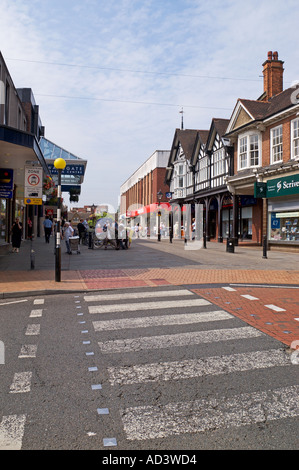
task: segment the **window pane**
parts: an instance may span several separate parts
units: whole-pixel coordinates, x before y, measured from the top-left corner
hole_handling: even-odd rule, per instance
[[[254,136],[250,136],[250,166],[255,166],[259,164],[259,155],[258,136],[256,135],[252,135]]]
[[[282,126],[279,126],[279,127],[272,129],[272,163],[283,160],[282,159]]]

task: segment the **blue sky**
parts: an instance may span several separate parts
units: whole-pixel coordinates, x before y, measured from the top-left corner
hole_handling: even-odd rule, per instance
[[[284,83],[285,89],[299,79],[298,14],[298,2],[291,0],[214,0],[210,1],[192,0],[84,0],[0,0],[0,49],[10,71],[15,86],[32,88],[46,132],[47,138],[80,157],[88,160],[87,170],[78,205],[107,203],[117,207],[120,186],[139,166],[157,150],[170,150],[175,129],[180,126],[180,109],[184,108],[184,127],[192,129],[209,129],[212,117],[229,118],[238,98],[256,99],[263,92],[262,67],[269,50],[278,51],[280,59],[285,62]]]

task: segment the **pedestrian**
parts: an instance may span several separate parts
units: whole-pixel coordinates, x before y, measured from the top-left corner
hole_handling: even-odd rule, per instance
[[[11,229],[12,239],[12,251],[18,253],[21,243],[22,235],[22,231],[23,229],[22,224],[19,220],[17,217]]]
[[[27,237],[30,241],[32,238],[33,223],[30,217],[28,217],[27,222]]]
[[[67,252],[67,254],[72,254],[72,252],[70,248],[70,243],[69,238],[73,236],[74,232],[73,227],[72,229],[71,223],[67,222],[65,222],[64,226],[63,237],[65,240]]]
[[[84,225],[83,223],[83,219],[80,219],[80,220],[77,226],[79,237],[79,243],[83,242],[82,241],[85,237],[86,230]]]
[[[53,224],[49,217],[50,216],[46,216],[46,217],[43,223],[44,227],[45,237],[45,242],[48,243],[50,242],[50,237],[52,230],[52,226]]]

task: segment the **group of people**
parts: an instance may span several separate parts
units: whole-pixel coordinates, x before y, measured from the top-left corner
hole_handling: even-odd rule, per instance
[[[75,229],[72,227],[72,223],[62,220],[61,227],[61,237],[65,242],[67,254],[72,254],[70,243],[70,238],[75,235],[79,235],[79,244],[82,244],[84,239],[86,238],[91,231],[89,226],[86,220],[82,219],[81,218]],[[116,249],[125,249],[129,247],[132,238],[132,234],[128,234],[121,220],[118,225],[117,221],[113,225],[113,236]],[[23,226],[19,218],[16,219],[11,228],[12,252],[19,252],[23,235]],[[46,216],[43,222],[45,241],[46,244],[50,243],[50,239],[54,226],[53,220],[48,216]],[[28,217],[27,225],[28,239],[32,239],[32,231],[33,225],[31,219]],[[108,237],[109,227],[105,223],[103,227],[103,232],[107,232],[107,239]],[[135,237],[136,235],[136,229],[135,231]]]

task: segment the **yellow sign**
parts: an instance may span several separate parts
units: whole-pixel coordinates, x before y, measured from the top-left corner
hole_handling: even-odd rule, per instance
[[[27,205],[42,205],[42,198],[24,198],[24,203]]]

